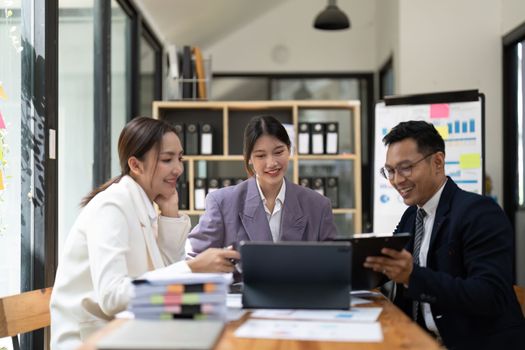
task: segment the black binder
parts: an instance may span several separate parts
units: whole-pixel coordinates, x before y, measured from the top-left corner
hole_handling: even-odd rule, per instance
[[[220,186],[221,188],[228,187],[233,185],[233,180],[229,178],[221,178],[220,181]]]
[[[194,209],[197,210],[204,210],[205,208],[206,186],[206,179],[202,178],[197,178],[195,179],[194,198]]]
[[[350,296],[352,251],[351,244],[347,242],[258,242],[248,241],[241,243],[240,248],[243,276],[243,287],[242,302],[244,308],[325,309],[350,309]]]
[[[210,193],[215,191],[219,189],[219,179],[217,178],[209,178],[208,181],[208,188],[207,193]]]
[[[180,181],[177,186],[177,188],[179,199],[179,209],[182,210],[189,210],[189,189],[188,182],[184,180],[185,181]]]
[[[182,70],[182,99],[190,99],[194,96],[192,94],[193,88],[193,67],[191,47],[189,46],[183,46]]]
[[[322,195],[325,195],[325,189],[324,182],[324,178],[320,177],[316,177],[318,178],[313,178],[312,183],[312,189]]]
[[[312,154],[324,154],[325,152],[325,135],[324,131],[325,129],[325,125],[321,123],[315,123],[312,127],[311,137],[312,149]]]
[[[326,135],[326,139],[325,137],[326,143],[326,154],[337,154],[338,152],[338,123],[334,122],[330,122],[332,123],[328,123],[325,125]]]
[[[210,155],[214,153],[213,150],[213,130],[211,124],[207,123],[205,123],[201,125],[200,134],[200,154],[206,155]]]
[[[180,140],[182,148],[185,150],[186,149],[185,142],[185,128],[184,123],[175,123],[173,125],[175,129],[176,133]]]
[[[326,189],[325,194],[330,200],[332,208],[337,208],[339,207],[338,184],[338,178],[336,177],[329,177],[327,178],[326,179]]]
[[[186,142],[185,149],[185,154],[190,155],[198,155],[199,153],[199,137],[198,124],[194,123],[188,123],[190,124],[186,124],[185,141]]]
[[[303,177],[299,178],[299,185],[303,187],[310,188],[311,188],[311,179],[307,177]]]
[[[299,129],[298,136],[298,154],[309,154],[310,152],[311,127],[310,123],[299,123],[298,128]]]

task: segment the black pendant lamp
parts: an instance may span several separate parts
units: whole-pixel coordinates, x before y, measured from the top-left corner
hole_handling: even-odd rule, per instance
[[[346,29],[350,27],[350,23],[349,19],[345,13],[340,10],[336,4],[336,0],[328,0],[328,4],[326,8],[316,16],[314,23],[314,28],[322,30],[339,30]]]

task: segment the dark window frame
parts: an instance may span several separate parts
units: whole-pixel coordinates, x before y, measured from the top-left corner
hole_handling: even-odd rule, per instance
[[[379,70],[379,98],[380,100],[384,99],[385,95],[385,91],[384,78],[389,71],[391,71],[393,75],[394,71],[393,60],[393,55],[391,55]]]
[[[522,24],[503,37],[502,41],[503,47],[503,133],[503,201],[503,207],[513,226],[515,223],[515,213],[519,208],[517,196],[518,191],[517,164],[517,147],[518,143],[516,131],[518,126],[517,98],[516,94],[518,82],[516,78],[517,74],[517,44],[525,39],[525,23]]]

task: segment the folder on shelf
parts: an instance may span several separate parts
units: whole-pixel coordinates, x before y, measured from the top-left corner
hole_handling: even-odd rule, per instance
[[[193,75],[193,67],[191,47],[189,46],[183,46],[182,73],[182,99],[191,99],[193,96],[192,92],[193,88],[193,81],[192,83]]]
[[[327,123],[325,127],[326,129],[326,154],[337,154],[338,152],[338,123],[334,122],[330,122],[332,123]]]
[[[325,189],[326,195],[330,200],[332,208],[338,208],[339,206],[339,199],[338,192],[339,194],[338,182],[338,178],[336,177],[330,177],[326,178],[326,191]]]
[[[299,178],[299,185],[303,187],[310,188],[311,188],[311,179],[307,177],[303,177]]]
[[[310,141],[311,131],[310,127],[311,127],[310,123],[299,123],[298,128],[299,129],[298,136],[298,154],[309,154],[310,152]]]
[[[320,177],[315,177],[317,178],[313,178],[312,183],[312,189],[322,195],[325,195],[325,189],[324,182],[324,178]]]
[[[193,52],[195,63],[195,68],[197,81],[198,93],[198,99],[207,99],[206,88],[206,80],[204,67],[203,58],[201,51],[199,47],[194,47]]]
[[[200,134],[200,153],[204,155],[210,155],[214,153],[213,150],[213,130],[211,124],[207,123],[205,123],[201,125]]]
[[[221,188],[226,187],[232,186],[233,184],[233,183],[232,179],[228,178],[221,178],[220,181],[220,186]]]
[[[190,155],[198,155],[199,153],[199,135],[198,124],[194,123],[191,123],[186,125],[185,140],[186,145],[185,146],[185,154]]]
[[[175,129],[176,133],[179,138],[181,145],[185,151],[186,148],[185,143],[185,127],[184,123],[174,123],[173,125]]]
[[[206,186],[206,179],[202,178],[197,178],[195,179],[194,200],[194,204],[195,210],[204,210],[205,208]]]
[[[178,185],[177,183],[177,188],[179,200],[179,209],[182,210],[189,210],[189,191],[188,182],[186,181],[179,181]]]
[[[325,141],[324,139],[325,135],[324,133],[325,125],[321,123],[314,123],[312,126],[312,133],[311,131],[312,136],[311,141],[312,139],[312,154],[324,154],[325,152]]]
[[[210,193],[215,191],[219,189],[219,179],[217,178],[209,178],[208,181],[208,189],[207,193]]]

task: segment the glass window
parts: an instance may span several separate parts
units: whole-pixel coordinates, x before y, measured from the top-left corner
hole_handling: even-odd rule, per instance
[[[80,201],[92,188],[92,173],[94,159],[93,150],[94,137],[93,124],[94,95],[93,84],[94,80],[93,13],[93,1],[83,1],[81,7],[78,1],[72,0],[59,0],[59,113],[59,134],[58,145],[60,153],[59,160],[59,249],[78,214]]]
[[[139,80],[140,78],[139,89],[140,102],[139,111],[141,116],[152,116],[152,103],[155,99],[155,61],[156,53],[155,49],[147,39],[141,36],[140,43],[140,63]]]
[[[21,56],[22,52],[21,27],[21,8],[20,1],[10,2],[5,2],[0,3],[0,113],[0,296],[4,296],[19,293],[21,289],[21,272],[22,264],[31,263],[27,261],[21,262],[21,232],[22,178],[22,142],[27,140],[22,139],[22,105],[22,75]],[[0,338],[0,348],[5,347],[11,349],[11,338]],[[32,222],[31,217],[25,217],[27,226]]]
[[[127,93],[130,82],[128,80],[130,67],[129,67],[127,58],[130,52],[129,46],[130,30],[131,20],[119,5],[116,0],[112,0],[111,31],[111,154],[111,176],[114,177],[120,174],[120,167],[117,152],[118,138],[122,129],[126,123],[129,114],[127,100]]]
[[[518,87],[517,92],[517,100],[518,138],[518,148],[517,152],[518,158],[518,164],[517,168],[518,172],[518,203],[520,207],[525,207],[525,165],[524,161],[525,143],[524,137],[525,127],[525,122],[524,118],[525,110],[525,106],[524,102],[525,96],[525,91],[524,87],[525,79],[525,62],[524,58],[525,50],[525,40],[517,44],[518,61],[517,70],[517,83]]]

